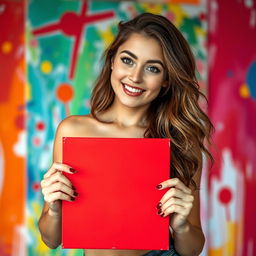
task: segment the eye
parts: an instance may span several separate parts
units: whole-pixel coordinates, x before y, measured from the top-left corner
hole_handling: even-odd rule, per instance
[[[122,57],[121,60],[124,64],[131,65],[133,64],[133,60],[131,58],[127,57]]]
[[[161,71],[158,67],[154,66],[149,66],[145,69],[148,70],[150,72],[155,73],[159,73]]]

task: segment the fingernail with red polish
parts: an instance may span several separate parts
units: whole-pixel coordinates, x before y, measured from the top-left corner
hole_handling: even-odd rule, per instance
[[[162,205],[162,204],[163,203],[159,202],[156,207],[158,209],[160,209]]]
[[[160,184],[156,186],[157,189],[161,189],[162,187],[162,185]]]
[[[75,201],[75,198],[73,197],[71,197],[71,201]]]
[[[74,168],[70,168],[70,172],[75,173],[77,172]]]
[[[76,192],[74,192],[74,196],[78,196],[78,193]]]
[[[159,215],[163,214],[162,213],[162,211],[160,210],[156,213]]]
[[[164,217],[164,213],[159,216]]]

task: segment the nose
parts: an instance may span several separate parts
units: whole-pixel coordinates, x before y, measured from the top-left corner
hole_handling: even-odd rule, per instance
[[[129,79],[134,83],[141,83],[142,81],[142,68],[138,66],[136,67],[134,67],[131,71],[130,76],[129,74]]]

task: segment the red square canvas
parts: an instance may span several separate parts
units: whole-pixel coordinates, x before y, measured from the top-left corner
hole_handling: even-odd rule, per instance
[[[169,218],[162,218],[157,213],[156,205],[167,190],[157,190],[156,185],[170,177],[170,139],[126,138],[94,138],[64,137],[63,142],[63,163],[67,164],[78,171],[74,174],[65,174],[75,187],[79,195],[74,202],[64,201],[62,205],[62,248],[107,249],[133,249],[156,250],[169,250]]]

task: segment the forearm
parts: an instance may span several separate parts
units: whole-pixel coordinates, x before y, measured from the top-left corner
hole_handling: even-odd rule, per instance
[[[61,215],[57,214],[59,215],[52,213],[48,208],[48,211],[44,212],[40,218],[38,224],[42,239],[47,246],[53,249],[57,248],[61,243]]]
[[[203,248],[205,240],[204,234],[203,233],[201,229],[194,226],[189,223],[188,223],[181,232],[177,233],[178,232],[173,232],[174,244],[175,250],[182,256],[198,256],[201,252]]]

